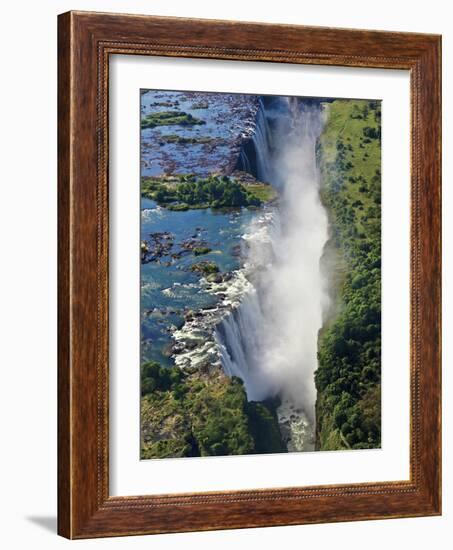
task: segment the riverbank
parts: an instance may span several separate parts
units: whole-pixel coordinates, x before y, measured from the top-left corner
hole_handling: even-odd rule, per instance
[[[332,294],[331,307],[324,314],[324,323],[318,338],[318,367],[315,378],[317,391],[316,412],[316,449],[321,450],[376,448],[380,446],[381,306],[381,215],[380,102],[360,100],[337,100],[325,106],[326,124],[318,142],[317,153],[321,176],[321,198],[329,213],[330,237],[324,256],[324,262],[329,264],[329,286]]]

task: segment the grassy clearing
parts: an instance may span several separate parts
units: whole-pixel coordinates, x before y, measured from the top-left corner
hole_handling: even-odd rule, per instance
[[[366,226],[366,214],[369,209],[380,204],[380,175],[381,161],[380,138],[380,111],[379,102],[373,102],[362,100],[337,100],[330,104],[325,104],[328,120],[325,130],[321,137],[318,150],[322,150],[323,193],[336,193],[354,208],[354,223],[358,230],[364,230]]]
[[[246,189],[257,198],[264,203],[269,202],[275,199],[278,195],[277,191],[272,185],[263,183],[256,183],[246,185]]]

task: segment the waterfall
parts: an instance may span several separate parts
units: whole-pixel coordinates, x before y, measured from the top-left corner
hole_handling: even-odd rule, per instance
[[[271,122],[269,115],[269,111],[265,106],[263,98],[259,97],[254,131],[250,139],[240,151],[237,167],[240,170],[251,173],[259,180],[266,182],[272,183],[273,177],[273,172],[271,160],[273,141],[273,134],[270,126]]]
[[[256,129],[252,138],[256,153],[256,175],[258,179],[271,182],[272,174],[271,154],[273,142],[270,128],[270,124],[262,98],[259,98],[259,108],[257,114]]]
[[[317,336],[322,324],[322,312],[327,299],[324,282],[320,270],[320,260],[328,235],[328,220],[319,197],[319,177],[316,161],[316,141],[322,129],[322,106],[315,101],[298,98],[273,97],[262,100],[257,114],[256,129],[252,139],[255,159],[253,163],[243,153],[242,170],[254,164],[256,177],[277,187],[280,193],[279,206],[269,208],[248,229],[245,239],[247,252],[245,269],[254,287],[243,298],[240,305],[217,326],[215,336],[220,352],[222,365],[227,374],[241,377],[249,400],[261,400],[278,395],[293,410],[302,411],[313,426],[316,396],[314,373],[317,367]],[[304,446],[295,446],[298,451]]]

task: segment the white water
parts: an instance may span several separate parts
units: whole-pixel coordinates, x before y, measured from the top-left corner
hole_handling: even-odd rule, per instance
[[[215,337],[220,350],[222,365],[227,374],[239,376],[244,382],[249,400],[261,400],[278,395],[283,403],[278,412],[281,426],[291,418],[300,424],[302,413],[313,427],[316,396],[314,373],[317,367],[317,344],[318,332],[322,325],[322,312],[327,300],[325,285],[320,270],[320,260],[328,235],[328,220],[319,197],[319,179],[316,164],[316,141],[322,129],[322,111],[320,106],[292,98],[275,98],[260,107],[254,139],[257,177],[280,188],[280,198],[278,209],[270,210],[250,228],[245,238],[248,245],[246,271],[251,277],[253,288],[244,297],[239,307],[235,308],[217,327]],[[302,450],[307,447],[302,442],[294,445],[288,450]]]

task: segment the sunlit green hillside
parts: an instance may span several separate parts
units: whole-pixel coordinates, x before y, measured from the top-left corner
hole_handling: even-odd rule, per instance
[[[322,450],[349,448],[375,448],[380,446],[381,314],[381,192],[380,101],[337,100],[325,106],[327,122],[319,141],[317,154],[321,172],[322,199],[329,213],[332,234],[328,248],[336,253],[339,268],[331,282],[333,303],[329,317],[319,337],[319,365],[316,375],[318,395],[316,410],[317,418],[317,447]]]

